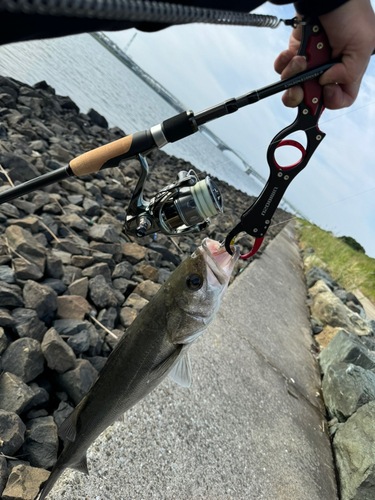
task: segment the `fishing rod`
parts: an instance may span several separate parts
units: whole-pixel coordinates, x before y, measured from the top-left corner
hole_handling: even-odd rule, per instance
[[[203,230],[209,225],[209,218],[223,211],[223,200],[218,186],[208,177],[200,182],[194,171],[180,172],[176,181],[160,191],[148,202],[143,199],[143,189],[148,174],[147,155],[152,151],[196,133],[200,126],[297,85],[301,85],[304,91],[304,98],[298,107],[298,115],[294,122],[276,135],[268,147],[267,158],[270,169],[270,175],[263,190],[252,205],[242,215],[239,222],[225,238],[225,248],[231,254],[231,241],[242,231],[256,238],[252,250],[242,258],[251,257],[259,248],[271,221],[272,216],[291,181],[305,168],[311,157],[325,136],[319,129],[318,122],[324,109],[322,88],[318,81],[321,75],[340,60],[331,60],[331,50],[325,33],[319,22],[302,20],[302,38],[299,54],[305,56],[307,63],[307,70],[297,75],[235,98],[230,99],[195,114],[191,111],[182,112],[147,130],[135,133],[76,157],[66,166],[16,186],[0,194],[0,204],[6,202],[40,188],[67,178],[93,174],[103,169],[118,166],[123,159],[138,158],[141,165],[141,173],[126,213],[125,232],[140,237],[160,231],[172,237]],[[287,166],[280,166],[275,159],[276,148],[290,145],[300,151],[301,157],[297,163]],[[296,141],[286,139],[294,131],[304,131],[307,138],[306,148]],[[294,24],[301,21],[293,20]]]

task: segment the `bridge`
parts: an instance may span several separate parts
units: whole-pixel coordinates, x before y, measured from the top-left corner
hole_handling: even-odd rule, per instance
[[[228,151],[235,155],[242,163],[244,167],[245,171],[248,175],[251,175],[257,179],[264,185],[266,181],[265,178],[260,175],[247,161],[238,151],[236,151],[228,145],[221,139],[209,129],[205,126],[201,124],[200,130],[217,148],[223,152]]]

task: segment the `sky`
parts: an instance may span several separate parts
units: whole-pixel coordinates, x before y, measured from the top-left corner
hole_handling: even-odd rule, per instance
[[[291,28],[280,25],[277,29],[194,24],[173,27],[154,33],[138,32],[127,53],[146,71],[195,113],[233,97],[237,97],[250,91],[271,84],[279,79],[273,68],[274,60],[281,51],[287,48]],[[375,257],[375,56],[365,74],[358,99],[350,108],[335,111],[325,110],[319,124],[321,130],[327,134],[305,169],[293,180],[286,193],[286,197],[314,223],[338,236],[344,235],[354,237],[365,249],[368,256]],[[269,169],[266,159],[268,144],[279,131],[293,122],[297,112],[282,105],[280,94],[241,109],[231,115],[208,123],[209,128],[235,150],[239,152],[263,177],[268,178]],[[290,18],[295,15],[292,5],[282,7],[266,3],[254,12],[275,15],[281,18]],[[107,33],[123,50],[136,31],[128,30],[123,32]],[[294,138],[305,144],[305,135],[302,131]]]

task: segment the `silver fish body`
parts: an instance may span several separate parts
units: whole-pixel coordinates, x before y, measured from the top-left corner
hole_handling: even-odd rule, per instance
[[[146,396],[169,374],[175,381],[186,387],[190,385],[191,372],[188,350],[192,342],[204,331],[214,318],[226,289],[234,266],[239,256],[239,248],[234,246],[232,257],[215,241],[206,239],[196,251],[178,267],[153,298],[136,318],[111,354],[94,384],[75,410],[59,429],[59,434],[64,440],[64,448],[39,496],[39,500],[44,500],[65,468],[72,468],[87,473],[86,450],[102,432],[125,412]]]

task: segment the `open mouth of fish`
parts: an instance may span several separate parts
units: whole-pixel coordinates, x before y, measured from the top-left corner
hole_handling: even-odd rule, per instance
[[[222,285],[228,283],[234,267],[240,255],[240,250],[238,246],[232,246],[233,254],[232,256],[221,246],[219,242],[207,238],[203,240],[202,245],[204,257],[209,269],[213,273],[213,277],[210,272],[207,273],[207,277],[210,284],[214,285],[215,278]]]

